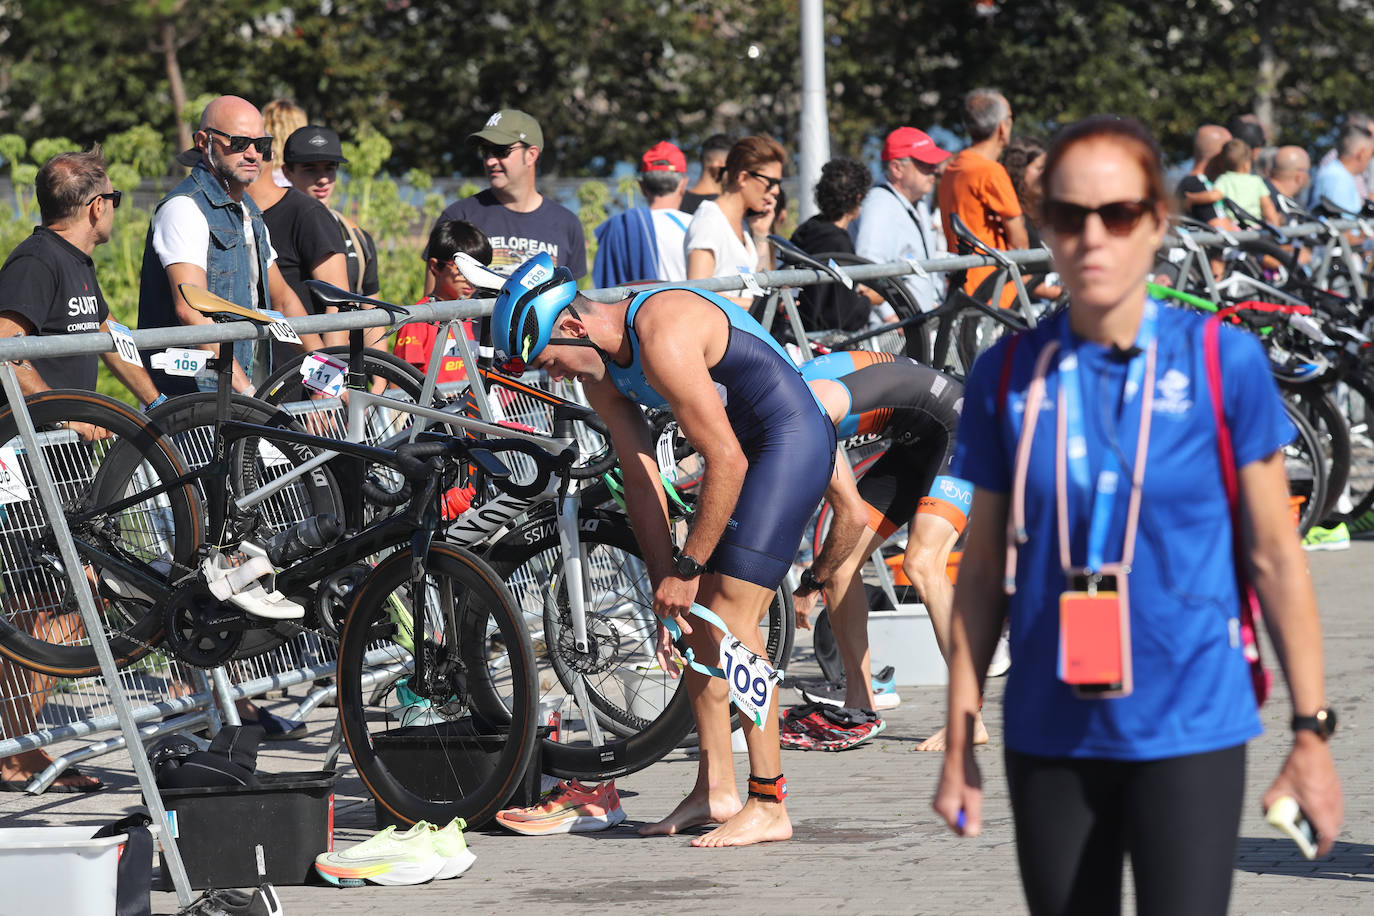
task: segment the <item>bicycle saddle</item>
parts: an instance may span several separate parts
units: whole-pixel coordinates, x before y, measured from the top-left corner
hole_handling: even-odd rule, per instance
[[[178,289],[187,304],[197,311],[210,317],[215,321],[236,320],[246,320],[265,325],[277,320],[274,316],[255,310],[242,307],[199,287],[189,284],[178,284]]]
[[[399,305],[359,294],[316,279],[309,279],[304,282],[317,300],[327,306],[333,306],[342,311],[355,310],[368,305],[384,310],[395,318],[404,319],[410,314],[407,309]]]

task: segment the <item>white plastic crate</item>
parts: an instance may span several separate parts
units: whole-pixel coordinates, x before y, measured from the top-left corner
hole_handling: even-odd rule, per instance
[[[99,829],[98,825],[81,826],[0,828],[0,886],[5,889],[0,902],[0,916],[43,913],[71,916],[113,916],[115,910],[117,865],[120,846],[128,839],[126,834],[97,839],[90,838]]]

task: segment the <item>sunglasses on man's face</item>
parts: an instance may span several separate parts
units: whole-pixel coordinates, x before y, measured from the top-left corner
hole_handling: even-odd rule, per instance
[[[87,207],[97,199],[105,199],[110,201],[113,209],[118,209],[122,200],[123,191],[119,190],[112,191],[95,195],[86,202]]]
[[[766,185],[765,193],[780,188],[783,179],[769,176],[750,170],[745,170],[747,174],[762,182]]]
[[[230,153],[237,154],[245,151],[251,146],[255,147],[259,155],[266,160],[271,160],[271,146],[273,138],[270,134],[255,138],[238,135],[231,135],[223,131],[207,126],[205,130],[210,133],[223,137]]]
[[[1077,235],[1082,233],[1088,216],[1095,214],[1099,217],[1108,233],[1117,236],[1125,236],[1131,233],[1144,215],[1155,208],[1156,202],[1149,199],[1110,202],[1094,208],[1090,208],[1061,200],[1049,199],[1043,203],[1043,217],[1045,225],[1058,235]]]
[[[529,145],[527,144],[517,142],[499,146],[487,144],[480,144],[477,148],[479,158],[483,161],[489,158],[495,158],[499,160],[503,160],[510,156],[512,152],[519,147],[525,147]]]

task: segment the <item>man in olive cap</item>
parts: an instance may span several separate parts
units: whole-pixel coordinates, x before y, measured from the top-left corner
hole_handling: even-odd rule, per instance
[[[536,187],[537,165],[544,143],[541,127],[531,115],[515,109],[503,109],[493,114],[481,129],[469,136],[489,180],[489,187],[474,196],[457,201],[446,208],[438,220],[465,220],[481,229],[490,239],[493,253],[492,268],[505,273],[541,251],[547,252],[558,266],[567,266],[576,279],[587,273],[585,239],[580,221],[573,212],[540,194]],[[427,274],[425,294],[432,292],[432,275]]]

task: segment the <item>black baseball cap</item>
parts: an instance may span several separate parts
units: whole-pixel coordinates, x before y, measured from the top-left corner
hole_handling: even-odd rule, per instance
[[[328,161],[343,163],[348,161],[342,154],[341,143],[338,134],[329,128],[317,125],[307,125],[296,130],[286,139],[283,150],[283,161],[288,164]]]

